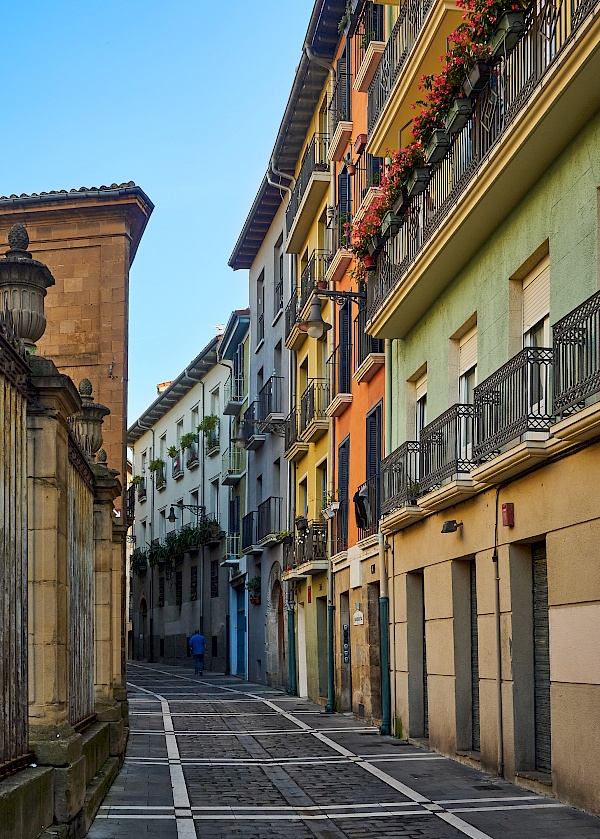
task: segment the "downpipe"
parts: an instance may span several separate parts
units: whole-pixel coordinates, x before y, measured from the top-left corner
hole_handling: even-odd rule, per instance
[[[295,623],[294,606],[293,583],[288,580],[287,587],[287,621],[288,643],[288,673],[289,677],[287,694],[293,697],[297,695],[296,657],[295,636]]]

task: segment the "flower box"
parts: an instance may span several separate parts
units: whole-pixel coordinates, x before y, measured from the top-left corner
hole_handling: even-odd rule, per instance
[[[423,167],[416,167],[408,181],[407,186],[407,193],[410,198],[419,195],[424,192],[429,184],[431,177],[430,169],[427,165]]]
[[[410,199],[407,192],[405,188],[402,188],[401,193],[393,204],[392,207],[392,212],[398,216],[403,217],[408,209],[410,205]]]
[[[257,596],[250,596],[249,600],[251,604],[256,605],[260,605],[261,601],[261,600],[260,596],[256,597]]]
[[[525,17],[523,9],[514,11],[507,11],[500,16],[496,30],[489,43],[491,50],[492,58],[499,58],[508,54],[517,44],[525,27]]]
[[[451,139],[443,129],[435,129],[426,145],[425,154],[428,165],[432,166],[442,161],[448,152],[451,146]]]
[[[357,136],[354,145],[354,151],[356,155],[360,155],[366,147],[368,138],[366,134],[362,133]]]
[[[472,99],[466,98],[456,98],[444,120],[445,127],[447,134],[458,134],[467,124],[471,116],[473,107]]]
[[[372,272],[376,270],[377,262],[376,256],[369,254],[365,254],[362,259],[364,267],[367,272]]]
[[[388,211],[382,220],[381,235],[388,240],[391,236],[397,235],[403,222],[403,217],[395,214],[391,211]]]
[[[372,256],[376,256],[382,251],[385,244],[385,241],[383,237],[380,233],[375,233],[377,234],[372,235],[370,241],[368,245],[369,254]]]
[[[469,72],[463,85],[463,89],[467,97],[476,96],[483,91],[489,81],[491,70],[489,63],[482,60],[477,60]]]

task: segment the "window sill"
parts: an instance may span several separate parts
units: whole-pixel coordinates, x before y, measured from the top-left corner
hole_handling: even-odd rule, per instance
[[[276,313],[272,322],[272,327],[275,326],[281,317],[283,313],[283,308],[280,308],[277,313]]]
[[[256,355],[259,351],[260,351],[264,344],[264,338],[260,340],[256,347],[254,351]]]

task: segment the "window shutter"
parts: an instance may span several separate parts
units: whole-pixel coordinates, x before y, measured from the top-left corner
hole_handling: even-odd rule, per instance
[[[477,365],[477,327],[473,327],[470,331],[465,334],[459,341],[459,375],[462,376],[469,370]]]
[[[350,201],[350,177],[345,169],[338,176],[338,207],[340,216],[349,214],[351,210]],[[345,219],[342,221],[349,221],[349,219]]]
[[[545,257],[523,281],[523,334],[527,333],[534,325],[549,315],[550,305],[550,274],[549,257]]]
[[[381,417],[381,406],[377,406],[377,408],[367,415],[366,422],[366,445],[367,449],[366,478],[368,480],[379,472],[381,457],[381,442],[382,438]]]
[[[339,379],[338,384],[341,392],[350,392],[351,360],[351,304],[348,300],[340,309],[339,314]]]
[[[337,102],[338,120],[350,120],[350,72],[349,61],[350,55],[349,50],[345,49],[341,57],[338,59],[336,67],[337,85]]]
[[[338,479],[339,501],[348,501],[349,481],[349,437],[338,447]]]

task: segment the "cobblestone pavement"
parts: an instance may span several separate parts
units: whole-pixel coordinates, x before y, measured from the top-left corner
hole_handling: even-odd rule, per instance
[[[129,688],[131,728],[125,763],[89,833],[90,839],[126,839],[155,836],[164,839],[419,839],[600,839],[600,820],[415,746],[385,736],[348,715],[325,715],[318,706],[267,687],[212,673],[197,678],[186,668],[129,664]]]

